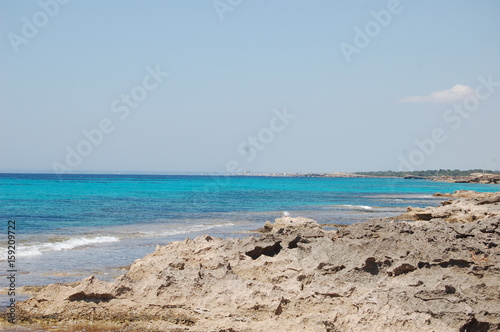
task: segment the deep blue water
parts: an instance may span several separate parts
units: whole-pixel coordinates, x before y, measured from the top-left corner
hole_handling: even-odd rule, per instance
[[[126,265],[152,251],[155,245],[207,233],[219,236],[242,236],[234,233],[261,227],[264,222],[279,217],[284,210],[293,215],[312,217],[321,222],[349,223],[398,214],[409,205],[416,206],[436,205],[439,201],[430,195],[437,192],[451,192],[461,189],[481,191],[499,191],[500,187],[491,185],[455,184],[422,180],[391,179],[249,177],[138,175],[65,175],[43,174],[0,174],[0,216],[5,235],[8,220],[17,220],[18,261],[24,272],[24,284],[79,280],[88,273],[105,274],[107,270]],[[5,244],[0,257],[5,262]]]

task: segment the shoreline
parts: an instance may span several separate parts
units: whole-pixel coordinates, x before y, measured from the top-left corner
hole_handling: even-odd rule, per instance
[[[196,223],[190,224],[176,223],[160,224],[144,223],[140,225],[141,229],[146,229],[150,234],[135,234],[137,225],[118,225],[92,229],[93,233],[88,231],[53,235],[49,233],[36,237],[37,243],[18,241],[17,259],[24,264],[23,274],[18,281],[19,286],[45,285],[53,283],[64,283],[77,281],[89,275],[93,274],[106,281],[111,281],[118,275],[123,274],[123,267],[128,266],[135,260],[143,257],[154,250],[157,244],[165,245],[170,242],[183,240],[187,237],[195,237],[208,233],[215,237],[228,238],[240,238],[252,233],[256,229],[262,226],[266,220],[272,220],[281,215],[283,211],[235,212],[222,221],[214,216],[203,220],[202,224]],[[403,212],[404,207],[371,207],[359,205],[321,205],[298,210],[289,210],[292,215],[312,215],[319,223],[326,224],[334,223],[347,224],[372,218],[396,215]],[[108,242],[90,241],[88,245],[73,246],[69,247],[68,244],[78,243],[82,239],[90,240],[112,236],[113,241]],[[35,248],[42,248],[41,252],[36,255],[28,256]],[[431,199],[416,198],[421,206]],[[97,252],[101,254],[97,257],[90,257]],[[235,219],[236,214],[241,218]],[[5,304],[2,299],[1,306]],[[224,217],[219,213],[220,218]]]
[[[443,201],[439,207],[410,209],[398,217],[372,220],[332,230],[325,230],[313,219],[284,217],[276,219],[275,223],[266,222],[260,236],[221,239],[204,236],[171,243],[134,262],[127,273],[112,282],[103,282],[92,276],[76,283],[45,286],[30,299],[18,304],[20,322],[69,324],[99,322],[114,325],[122,331],[157,330],[213,331],[226,330],[242,331],[287,330],[330,331],[355,329],[361,331],[402,329],[406,331],[436,330],[447,331],[500,328],[500,299],[490,296],[500,290],[498,276],[500,261],[497,248],[500,236],[500,193],[456,192],[452,200]]]
[[[313,178],[377,178],[400,179],[423,180],[428,180],[452,183],[467,183],[490,184],[496,185],[500,184],[500,174],[496,173],[495,174],[485,173],[472,173],[468,175],[450,175],[420,176],[408,174],[398,176],[380,175],[370,175],[346,172],[324,173],[292,173],[294,172],[286,173],[267,173],[249,173],[227,174],[225,176],[237,176],[260,177],[288,177],[292,178],[296,177]]]

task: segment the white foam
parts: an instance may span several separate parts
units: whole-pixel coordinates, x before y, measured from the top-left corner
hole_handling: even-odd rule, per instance
[[[373,210],[373,207],[369,206],[361,205],[337,205],[337,207],[339,207],[351,209],[360,210],[369,211]]]
[[[42,253],[38,247],[36,246],[25,246],[27,247],[20,246],[16,254],[17,257],[26,257],[42,255]]]
[[[115,242],[119,241],[119,239],[115,237],[109,236],[103,236],[99,237],[91,238],[86,237],[78,238],[74,238],[64,241],[60,242],[50,243],[44,244],[42,249],[44,249],[47,251],[53,251],[68,250],[83,246],[102,243],[106,243]]]
[[[58,251],[71,250],[82,247],[107,243],[117,242],[121,239],[134,238],[148,238],[165,237],[192,233],[205,231],[219,227],[235,226],[233,223],[219,223],[217,224],[202,224],[187,226],[183,226],[172,228],[163,228],[144,232],[137,232],[134,228],[134,232],[130,228],[123,232],[114,233],[118,236],[101,236],[93,237],[87,236],[70,238],[66,240],[53,242],[35,243],[27,245],[17,245],[16,258],[25,257],[31,257],[43,255],[45,253]],[[0,253],[0,260],[5,261],[7,258],[7,254],[5,251]]]
[[[101,236],[99,237],[93,237],[95,238],[86,237],[72,238],[64,241],[47,243],[35,244],[26,246],[20,245],[17,248],[16,254],[16,258],[21,257],[29,257],[42,255],[45,252],[68,250],[74,249],[78,247],[86,246],[96,244],[116,242],[120,240],[116,237],[108,236]],[[0,257],[1,261],[6,259],[6,255],[2,255]]]
[[[170,236],[204,231],[214,228],[219,227],[232,226],[235,224],[229,223],[225,223],[223,224],[195,225],[191,226],[173,229],[161,231],[161,232],[150,233],[147,235],[154,235],[155,237],[159,236],[161,237],[166,236]]]

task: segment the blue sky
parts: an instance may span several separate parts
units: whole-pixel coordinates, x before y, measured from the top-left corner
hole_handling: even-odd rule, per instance
[[[138,1],[53,0],[25,1],[0,1],[0,171],[95,172],[177,172],[242,170],[280,172],[322,172],[400,169],[479,168],[500,170],[500,1],[410,1],[298,1],[294,0]]]

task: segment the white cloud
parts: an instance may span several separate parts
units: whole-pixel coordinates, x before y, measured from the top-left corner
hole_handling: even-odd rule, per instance
[[[443,90],[434,92],[427,96],[410,96],[400,99],[399,102],[404,103],[419,103],[423,102],[440,103],[455,103],[463,101],[466,97],[474,94],[474,90],[465,85],[458,84],[447,90]]]

